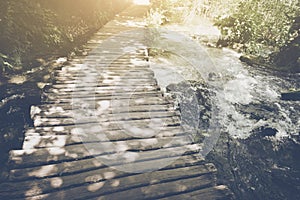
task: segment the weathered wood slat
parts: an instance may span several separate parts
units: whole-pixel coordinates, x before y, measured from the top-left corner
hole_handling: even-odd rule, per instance
[[[42,127],[36,128],[32,130],[28,130],[25,134],[26,138],[28,136],[70,136],[79,137],[84,134],[87,133],[93,133],[93,134],[101,132],[105,133],[110,140],[115,141],[120,140],[118,141],[128,140],[136,137],[132,136],[128,130],[124,130],[121,126],[115,129],[100,129],[99,125],[77,125],[75,126],[70,126],[62,127],[64,126],[50,127]],[[153,134],[153,137],[166,137],[185,134],[184,130],[178,125],[179,126],[171,126],[159,127],[159,128],[155,133],[157,134]],[[144,129],[145,133],[148,129]],[[148,138],[152,138],[150,135]],[[153,130],[153,128],[149,130]]]
[[[83,88],[96,87],[123,87],[125,88],[127,86],[136,87],[149,86],[153,86],[157,85],[156,81],[154,80],[153,79],[150,83],[147,79],[147,81],[143,81],[139,82],[138,81],[134,82],[117,82],[113,83],[111,80],[112,83],[108,83],[108,80],[107,83],[83,83],[78,81],[70,83],[62,84],[59,83],[53,84],[53,88],[75,88],[80,88],[85,87]]]
[[[45,104],[57,106],[58,108],[60,107],[64,109],[72,109],[81,108],[85,107],[89,105],[94,106],[91,108],[97,108],[104,102],[109,102],[113,101],[114,105],[125,106],[149,105],[167,105],[171,103],[165,100],[167,99],[165,99],[154,97],[143,98],[137,99],[139,98],[134,99],[134,101],[130,101],[130,98],[128,97],[126,102],[126,98],[120,99],[113,99],[108,97],[104,97],[101,99],[88,99],[85,101],[76,98],[72,99],[69,101],[60,101],[59,98],[56,102],[55,100],[51,101],[44,102]]]
[[[75,91],[74,88],[53,88],[49,89],[49,92],[54,91],[59,92],[72,93],[81,92],[93,92],[97,93],[100,91],[104,92],[108,92],[123,93],[128,91],[131,92],[135,90],[148,91],[157,91],[160,89],[157,85],[155,86],[151,86],[147,85],[149,86],[138,87],[134,86],[123,87],[119,86],[103,87],[99,87],[97,88],[93,87],[83,88],[79,88],[77,87]]]
[[[78,104],[81,102],[79,97],[79,99],[73,99],[75,100],[70,103],[60,102],[44,102],[46,103],[38,107],[42,109],[45,108],[46,111],[53,112],[55,111],[60,112],[68,111],[72,110],[76,110],[84,108],[88,108],[88,106],[93,106],[89,108],[99,109],[103,109],[103,104],[109,104],[109,105],[113,104],[114,106],[119,105],[120,107],[122,106],[126,106],[123,108],[117,109],[118,110],[120,110],[120,112],[125,109],[134,109],[134,108],[146,106],[153,107],[167,106],[173,109],[175,105],[171,102],[163,101],[153,101],[148,99],[147,101],[143,101],[133,102],[128,99],[130,101],[125,102],[121,101],[117,101],[116,99],[111,99],[90,101],[86,101],[83,105]],[[111,106],[107,108],[107,112],[108,111],[112,109],[116,110],[116,106],[115,108]]]
[[[110,80],[114,80],[118,81],[118,79],[123,80],[121,79],[132,80],[137,80],[142,79],[146,80],[153,79],[153,76],[150,74],[147,75],[143,74],[139,74],[135,73],[134,75],[130,74],[130,75],[125,73],[121,74],[111,75],[107,74],[109,75],[104,74],[107,72],[102,72],[99,74],[99,78],[100,80],[104,78]],[[72,83],[72,81],[78,81],[84,77],[86,76],[79,76],[77,73],[74,77],[74,73],[72,76],[68,76],[57,78],[56,77],[55,83],[66,81],[69,83]]]
[[[57,84],[53,85],[53,88],[58,89],[65,89],[72,88],[73,90],[76,89],[76,90],[79,88],[84,88],[86,89],[93,88],[95,89],[97,87],[106,89],[105,88],[121,89],[120,90],[124,88],[134,88],[143,87],[147,88],[152,87],[157,87],[157,86],[156,82],[154,82],[150,84],[148,83],[139,83],[115,84],[102,84],[98,83],[90,84],[77,83],[79,84],[74,83],[63,85],[65,84]]]
[[[132,161],[135,162],[142,160],[156,159],[161,157],[170,156],[179,156],[185,152],[198,152],[200,147],[196,144],[191,144],[190,138],[186,137],[182,138],[187,138],[182,141],[178,139],[176,140],[172,140],[168,139],[168,143],[163,143],[157,146],[164,147],[162,151],[155,151],[158,150],[151,147],[152,146],[141,145],[141,152],[133,152],[137,149],[133,148],[133,147],[137,145],[134,140],[115,142],[89,143],[74,145],[63,147],[54,147],[38,149],[14,150],[10,152],[10,156],[11,166],[16,167],[22,167],[46,165],[48,163],[52,163],[72,161],[80,163],[79,159],[81,160],[87,158],[98,156],[102,156],[101,158],[105,159],[113,154],[117,156],[121,155],[122,156],[127,154],[133,156],[134,160]],[[114,162],[126,162],[123,160],[117,160]],[[160,155],[155,155],[155,152],[160,152]],[[148,140],[152,142],[151,139]],[[123,157],[122,159],[127,159]],[[132,143],[132,147],[130,145]]]
[[[95,93],[96,92],[86,92],[82,91],[76,93],[76,92],[65,95],[61,94],[54,94],[48,93],[44,95],[44,99],[46,97],[48,102],[75,102],[79,100],[87,101],[96,100],[96,101],[103,100],[109,100],[113,102],[116,98],[117,100],[124,99],[130,101],[135,101],[135,99],[141,99],[141,98],[145,99],[148,97],[161,97],[163,93],[156,92],[150,93],[152,92],[144,93],[136,93],[135,94],[133,90],[131,94],[113,93],[104,95]]]
[[[48,147],[61,147],[74,144],[78,144],[82,143],[82,137],[79,135],[69,135],[71,134],[62,135],[63,133],[59,132],[60,135],[54,135],[58,133],[54,133],[50,135],[42,135],[44,133],[38,133],[38,131],[34,130],[31,132],[27,132],[24,141],[23,145],[23,149],[41,148]],[[105,131],[105,133],[108,139],[113,142],[116,141],[123,141],[136,139],[137,138],[124,131],[125,130],[120,130],[118,131]],[[183,132],[180,128],[176,128],[179,130],[173,129],[172,131],[160,130],[150,138],[164,138],[170,137],[171,139],[175,139],[172,137],[184,135],[188,134]],[[83,142],[96,142],[101,140],[99,139],[92,139],[92,137],[89,141],[88,138]],[[48,132],[44,132],[46,133],[48,134]]]
[[[17,182],[1,184],[0,187],[0,197],[26,197],[38,195],[52,192],[58,189],[61,190],[70,189],[73,187],[84,187],[85,185],[108,180],[117,180],[123,183],[118,186],[125,189],[135,186],[136,187],[140,185],[149,184],[149,180],[141,176],[141,174],[127,174],[123,172],[110,167],[102,166],[99,161],[95,161],[94,168],[91,168],[90,170],[78,173],[66,173],[59,176],[47,178],[41,178],[34,180],[25,180]],[[156,172],[148,172],[147,174],[152,177],[152,180],[157,182],[165,180],[167,178],[169,179],[179,177],[183,174],[189,176],[197,174],[200,176],[213,173],[216,171],[210,164],[201,164],[202,160],[197,160],[192,155],[188,155],[174,161],[167,167]],[[130,181],[132,178],[132,176],[137,176],[134,178],[135,182]],[[36,185],[39,189],[37,190],[32,190]],[[15,190],[13,194],[9,194],[11,190]]]
[[[171,105],[138,105],[130,106],[130,105],[126,107],[122,107],[114,108],[110,107],[105,110],[107,114],[118,113],[137,113],[142,112],[151,114],[153,112],[162,112],[175,111],[174,107]],[[70,110],[63,110],[62,108],[52,107],[43,106],[39,106],[40,111],[32,114],[32,117],[35,117],[36,115],[47,116],[50,118],[61,117],[68,117],[73,116],[74,112],[76,112],[76,109]]]
[[[167,179],[161,182],[156,183],[156,182],[146,184],[141,187],[137,187],[129,188],[123,191],[117,190],[111,190],[110,193],[101,193],[101,189],[110,191],[109,190],[105,183],[102,188],[96,191],[92,194],[85,192],[86,188],[79,188],[82,192],[79,198],[83,199],[90,196],[94,196],[94,199],[100,200],[121,199],[125,196],[129,196],[131,200],[149,199],[147,200],[156,199],[172,196],[178,194],[184,193],[186,192],[209,187],[213,186],[212,181],[215,177],[211,174],[203,175],[198,174],[190,176],[186,176],[181,174],[181,178]],[[52,198],[58,196],[48,196]],[[112,183],[109,181],[110,185]]]
[[[219,186],[208,187],[206,188],[200,189],[186,193],[177,195],[169,196],[165,198],[161,198],[161,200],[180,200],[184,199],[193,200],[197,200],[201,199],[206,200],[217,200],[215,199],[222,200],[229,200],[233,198],[233,196],[228,187],[223,185],[219,185]]]
[[[131,127],[146,128],[156,127],[175,126],[180,125],[181,122],[179,117],[177,116],[164,116],[160,117],[158,116],[152,117],[148,117],[144,119],[140,118],[135,118],[133,117],[126,119],[127,118],[115,120],[111,119],[104,118],[106,117],[99,118],[95,116],[87,117],[83,117],[77,116],[77,118],[75,119],[55,118],[57,119],[41,119],[35,118],[34,122],[34,126],[39,127],[70,126],[75,125],[77,126],[81,124],[88,124],[93,125],[98,124],[100,123],[99,127],[100,127],[104,130],[118,130],[118,128],[120,128],[125,127],[125,124],[127,124],[126,127]]]
[[[164,94],[157,92],[159,91],[147,92],[140,92],[132,91],[132,94],[115,92],[114,91],[105,93],[105,92],[102,93],[98,91],[92,91],[94,92],[86,91],[81,91],[81,92],[61,93],[45,93],[45,97],[50,98],[50,99],[55,97],[58,99],[64,99],[75,98],[84,99],[84,98],[111,97],[112,100],[118,98],[120,98],[126,96],[130,96],[132,100],[133,99],[140,97],[159,97],[163,95]]]
[[[169,117],[180,116],[180,112],[173,111],[169,108],[167,112],[163,110],[164,111],[154,111],[148,112],[150,111],[132,112],[119,112],[119,109],[120,108],[116,107],[111,109],[108,113],[106,109],[100,110],[95,110],[93,114],[94,118],[95,117],[101,121],[120,121],[144,119],[149,119],[162,118]],[[58,119],[68,120],[72,121],[73,118],[73,121],[76,115],[77,119],[79,114],[81,115],[82,113],[82,118],[86,117],[85,116],[83,112],[77,111],[76,110],[73,112],[67,112],[63,114],[59,115],[56,115],[44,113],[44,115],[35,115],[33,116],[33,120],[38,119],[43,121],[44,122],[55,120]]]

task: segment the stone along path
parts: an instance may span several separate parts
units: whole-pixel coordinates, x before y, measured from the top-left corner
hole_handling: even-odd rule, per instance
[[[145,13],[147,8],[140,6],[133,6],[118,15],[95,34],[85,46],[88,55],[75,57],[66,65],[55,72],[54,81],[50,88],[46,91],[43,105],[33,108],[31,114],[34,121],[34,128],[27,130],[22,150],[14,150],[10,152],[10,172],[8,181],[0,185],[0,199],[126,199],[230,199],[231,195],[227,187],[216,183],[216,170],[213,164],[205,162],[199,155],[198,151],[199,145],[193,143],[190,137],[180,125],[180,113],[173,109],[172,101],[164,97],[149,66],[145,43],[145,31],[136,28],[144,26],[141,14]]]

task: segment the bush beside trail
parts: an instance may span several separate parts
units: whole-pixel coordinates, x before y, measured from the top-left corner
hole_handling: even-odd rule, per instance
[[[36,58],[61,52],[66,53],[79,44],[86,40],[89,35],[98,29],[108,21],[118,12],[127,6],[130,1],[116,0],[52,0],[1,0],[0,7],[0,68],[1,74],[5,71],[10,71],[23,68],[30,69],[29,62]]]

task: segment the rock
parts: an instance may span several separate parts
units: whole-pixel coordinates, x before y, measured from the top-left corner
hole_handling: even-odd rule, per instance
[[[298,91],[287,92],[281,93],[281,98],[282,100],[295,101],[300,101],[300,90]]]
[[[274,125],[274,120],[279,120],[287,116],[292,124],[297,124],[299,119],[300,105],[290,102],[280,101],[280,105],[276,102],[261,102],[257,101],[246,105],[239,104],[235,104],[234,108],[241,114],[248,117],[249,119],[257,122],[251,133],[250,137],[243,139],[235,139],[226,132],[222,132],[217,144],[214,148],[206,157],[207,160],[215,164],[218,170],[218,179],[223,184],[228,185],[238,199],[248,200],[257,199],[277,200],[278,199],[300,199],[300,161],[298,158],[300,154],[300,140],[299,135],[291,135],[290,137],[279,140],[277,136],[280,126],[272,126],[267,123],[269,122]],[[202,142],[204,138],[203,131],[209,126],[209,122],[211,115],[212,102],[214,94],[207,84],[190,81],[186,81],[178,84],[172,84],[167,87],[167,91],[176,97],[179,104],[180,111],[186,116],[190,116],[185,118],[187,124],[195,127],[195,123],[189,123],[198,119],[198,123],[197,142]],[[288,116],[282,114],[282,109],[289,109]],[[217,78],[217,74],[211,73],[211,78]],[[199,108],[199,113],[195,112]],[[198,102],[198,106],[194,105]],[[260,124],[259,122],[266,122]]]
[[[216,44],[217,47],[225,47],[229,46],[229,45],[228,41],[223,39],[219,39]]]
[[[30,106],[39,104],[41,97],[41,92],[35,83],[30,82],[26,82],[22,85],[12,84],[8,84],[0,86],[0,145],[0,171],[2,171],[2,174],[0,174],[0,180],[6,178],[7,172],[5,169],[5,164],[8,157],[8,153],[10,149],[18,149],[22,147],[23,139],[24,135],[23,132],[25,126],[31,126],[33,123],[30,116]]]
[[[180,113],[181,111],[182,124],[189,126],[193,130],[203,129],[204,130],[208,128],[209,124],[211,105],[211,98],[213,95],[206,84],[194,81],[184,81],[178,84],[171,84],[166,87],[167,92],[172,94],[176,99],[176,101],[179,105]]]
[[[273,128],[265,127],[261,127],[255,130],[253,130],[253,134],[249,137],[252,138],[257,138],[270,137],[274,137],[278,131],[279,130],[277,130]]]
[[[207,159],[215,164],[218,170],[219,178],[222,183],[228,184],[238,199],[248,200],[257,199],[300,199],[299,187],[300,175],[300,163],[298,157],[300,153],[299,136],[290,139],[286,139],[279,144],[275,144],[272,140],[266,138],[256,137],[249,138],[245,140],[232,139],[228,134],[222,134],[217,145],[211,153],[207,157]],[[275,130],[268,130],[273,134]]]

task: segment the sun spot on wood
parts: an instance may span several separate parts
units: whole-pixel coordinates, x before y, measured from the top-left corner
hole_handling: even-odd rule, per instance
[[[214,187],[220,190],[226,190],[228,188],[224,185],[218,185],[220,186],[216,186]]]
[[[153,145],[158,143],[158,140],[155,138],[151,139],[148,139],[141,142],[141,145],[144,146],[148,146]]]
[[[97,134],[96,137],[101,141],[109,141],[109,140],[106,136],[105,134]]]
[[[101,107],[98,109],[103,110],[107,110],[110,106],[110,101],[98,101],[98,105]]]
[[[118,187],[120,185],[120,181],[118,180],[114,180],[111,185],[111,186],[116,187]]]
[[[103,178],[100,174],[96,174],[96,175],[86,177],[85,180],[87,182],[94,182],[92,183],[98,182],[102,180],[103,180]]]
[[[93,161],[94,166],[98,167],[102,166],[102,163],[97,160],[93,160],[92,163]]]
[[[37,145],[40,143],[40,137],[36,137],[32,136],[31,137],[27,138],[29,137],[25,138],[26,143],[24,143],[23,148],[24,149],[32,149]]]
[[[28,173],[29,176],[34,177],[43,177],[47,176],[52,173],[57,171],[57,167],[56,167],[53,165],[49,165],[47,166],[43,166],[39,168],[41,169],[35,170],[33,171]]]
[[[95,192],[100,189],[104,186],[104,182],[98,182],[100,183],[95,183],[88,186],[87,189],[87,190],[91,192]]]
[[[34,120],[34,125],[36,126],[40,126],[42,123],[41,117],[40,116],[36,116]]]
[[[38,150],[36,149],[25,149],[23,154],[21,155],[25,154],[29,155],[32,154]]]
[[[45,131],[50,131],[54,129],[51,127],[43,127],[44,132]]]
[[[61,132],[65,130],[65,128],[63,127],[58,127],[60,126],[53,128],[53,131],[56,132]]]
[[[81,128],[75,128],[71,129],[71,135],[82,136],[86,135],[85,134],[85,131]]]
[[[78,155],[75,153],[66,152],[65,156],[70,157],[75,159],[78,158]]]
[[[177,185],[177,191],[183,191],[187,190],[187,186],[183,185],[179,185],[178,187]]]
[[[63,148],[49,148],[48,152],[49,150],[49,154],[54,155],[61,155],[66,153],[66,150]]]
[[[126,152],[126,154],[125,152],[123,156],[126,160],[126,162],[132,162],[136,160],[139,156],[139,154],[134,152]]]
[[[32,187],[31,185],[31,188],[25,192],[25,196],[33,196],[31,195],[42,193],[42,189],[35,183]]]
[[[123,152],[127,150],[128,148],[128,144],[127,146],[126,142],[123,141],[122,143],[122,141],[118,143],[115,145],[116,150],[119,152]]]
[[[62,186],[63,182],[62,178],[57,178],[59,177],[55,178],[51,179],[50,183],[51,181],[51,186],[54,188],[58,188]]]
[[[23,84],[26,80],[27,82],[27,78],[25,76],[15,75],[16,76],[12,76],[8,82],[10,83],[17,84]]]
[[[105,179],[111,179],[115,177],[117,175],[113,172],[106,172],[103,174]]]
[[[151,180],[150,179],[150,184],[154,184],[159,182],[159,180],[155,179]]]

